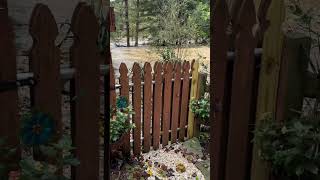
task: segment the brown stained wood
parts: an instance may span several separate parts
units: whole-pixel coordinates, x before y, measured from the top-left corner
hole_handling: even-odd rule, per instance
[[[228,8],[225,0],[220,0],[215,3],[211,2],[211,8],[210,23],[211,21],[210,42],[211,46],[210,51],[211,56],[210,59],[210,78],[211,82],[210,87],[210,128],[212,129],[210,133],[210,177],[214,180],[225,180],[225,166],[227,146],[228,134],[228,122],[229,104],[228,100],[230,97],[230,88],[228,92],[227,68],[228,64],[227,60],[228,40],[229,42],[226,32],[229,23],[228,18]]]
[[[110,65],[110,83],[109,81],[110,85],[110,107],[112,107],[112,109],[116,108],[116,96],[115,81],[115,76],[114,69],[111,63]]]
[[[75,148],[75,154],[81,163],[75,168],[73,177],[78,180],[97,179],[99,178],[99,138],[100,96],[99,87],[100,80],[99,75],[99,66],[100,60],[99,51],[96,42],[99,30],[97,20],[93,11],[90,7],[82,3],[77,6],[77,7],[73,15],[72,22],[72,31],[75,36],[73,45],[71,49],[71,61],[72,65],[76,70],[75,77],[72,86],[74,98],[72,105],[72,132]]]
[[[104,163],[103,171],[104,169],[103,178],[105,180],[110,180],[110,170],[111,166],[110,157],[111,156],[110,151],[111,147],[109,143],[110,135],[110,125],[109,121],[110,117],[110,108],[109,108],[111,104],[111,95],[109,91],[111,86],[110,87],[111,83],[107,81],[109,80],[110,82],[110,77],[113,72],[114,74],[114,70],[109,69],[109,73],[106,73],[104,81],[105,88],[104,96],[105,100],[104,105],[105,114],[104,115],[105,119],[104,120]],[[106,40],[106,59],[105,64],[110,66],[108,67],[113,67],[112,61],[112,57],[110,47],[110,32],[107,31],[111,29],[109,27],[108,16],[106,19],[106,32],[108,32],[108,34]],[[107,0],[105,6],[107,9],[107,14],[109,14],[108,10],[110,6],[110,0]],[[113,97],[113,102],[115,101],[115,97]]]
[[[181,65],[182,64],[178,63],[175,65],[174,72],[174,85],[173,98],[172,109],[171,127],[171,143],[173,143],[177,142],[177,131],[179,120],[180,106],[181,88]]]
[[[164,71],[164,89],[163,106],[162,125],[163,132],[162,139],[162,145],[164,146],[168,145],[169,137],[169,131],[171,119],[171,109],[172,87],[173,69],[173,65],[172,63],[168,63],[164,66],[166,67]]]
[[[133,68],[133,75],[132,80],[134,85],[133,86],[133,105],[134,113],[133,118],[135,125],[135,127],[133,131],[134,143],[134,147],[133,151],[134,155],[139,155],[141,152],[141,107],[141,69],[138,63],[134,63]]]
[[[8,16],[6,8],[6,1],[2,1],[0,4],[0,8],[5,8],[1,11],[0,9],[0,81],[16,81],[16,54],[14,42],[14,33],[11,22]],[[0,112],[1,116],[0,121],[0,138],[7,137],[7,143],[9,147],[16,148],[20,142],[19,137],[19,133],[20,125],[18,113],[18,96],[17,89],[13,89],[9,91],[0,92]],[[18,162],[20,158],[20,151],[18,148],[17,154],[11,160],[10,158],[10,163],[13,163],[15,167],[12,169],[14,170],[18,168]],[[0,159],[1,163],[3,161]]]
[[[154,78],[155,81],[153,99],[153,131],[152,129],[153,135],[153,149],[155,150],[159,148],[160,140],[160,133],[161,127],[160,122],[162,110],[162,68],[162,64],[160,63],[156,63],[154,67],[155,71]]]
[[[183,71],[182,76],[183,80],[182,83],[182,87],[180,113],[180,121],[179,128],[180,126],[179,135],[179,140],[183,142],[186,136],[186,130],[185,126],[187,125],[188,112],[189,100],[189,96],[190,92],[189,87],[190,81],[189,76],[190,78],[190,63],[188,62],[184,62],[183,65]]]
[[[251,161],[249,145],[251,141],[249,137],[249,126],[252,115],[252,104],[253,85],[254,75],[254,53],[255,41],[252,32],[252,27],[256,20],[255,7],[252,0],[246,0],[239,15],[239,31],[236,37],[236,58],[234,66],[231,101],[230,120],[227,155],[226,168],[226,180],[246,180],[249,178],[248,169],[248,161]]]
[[[37,4],[33,11],[31,18],[29,31],[33,39],[33,44],[30,55],[30,69],[34,74],[37,84],[33,86],[31,90],[32,104],[34,109],[42,112],[50,114],[53,118],[55,122],[55,127],[57,135],[61,135],[62,131],[61,99],[61,90],[60,67],[60,51],[55,44],[55,40],[58,34],[58,30],[56,22],[51,12],[47,6],[42,4]]]
[[[128,70],[126,65],[124,64],[126,63],[121,63],[119,71],[120,71],[120,85],[121,83],[120,95],[126,97],[129,101],[129,83]],[[131,148],[130,145],[130,132],[129,132],[124,135],[123,143],[123,150],[126,155],[129,155],[130,153]],[[128,122],[129,124],[130,122],[130,118]]]
[[[152,68],[150,64],[151,63],[146,62],[144,66],[144,81],[143,100],[143,104],[144,102],[143,109],[143,114],[144,112],[143,121],[144,125],[143,126],[144,131],[143,132],[143,138],[144,136],[143,143],[143,150],[144,152],[148,152],[150,151],[151,141],[151,133],[152,135],[151,129],[152,101]]]

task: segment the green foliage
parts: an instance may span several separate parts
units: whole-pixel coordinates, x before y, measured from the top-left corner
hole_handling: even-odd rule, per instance
[[[320,155],[319,151],[320,141],[320,121],[319,117],[302,117],[290,119],[284,123],[277,123],[274,119],[267,115],[259,127],[256,129],[254,141],[258,144],[259,152],[261,159],[266,161],[270,164],[275,175],[292,179],[305,179],[312,180],[319,179]]]
[[[210,115],[210,102],[209,98],[201,98],[198,100],[191,100],[190,107],[191,111],[195,114],[195,117],[199,118],[204,121],[208,120]]]
[[[186,45],[191,40],[203,42],[208,42],[209,34],[209,19],[210,15],[209,2],[208,0],[148,0],[134,0],[129,2],[129,11],[130,35],[136,35],[137,27],[135,26],[139,25],[138,32],[139,30],[139,36],[149,40],[156,45],[175,46]],[[115,8],[117,32],[111,34],[113,41],[118,43],[126,36],[125,21],[126,23],[124,5],[123,0],[116,0],[111,3]],[[138,12],[140,16],[136,16]]]
[[[57,143],[52,143],[48,145],[40,145],[40,151],[45,157],[54,159],[56,162],[51,164],[45,161],[37,161],[30,156],[25,158],[20,161],[21,173],[21,180],[32,180],[36,179],[43,180],[68,180],[69,178],[63,175],[59,175],[59,171],[62,171],[64,167],[69,166],[76,166],[81,163],[75,158],[71,152],[74,148],[72,147],[72,143],[71,139],[67,136],[63,136]]]
[[[172,46],[166,46],[164,47],[157,47],[156,50],[157,53],[160,57],[160,61],[163,62],[181,62],[183,60],[182,57],[179,57],[179,54],[177,54],[174,47]]]
[[[2,161],[0,163],[0,180],[4,180],[8,178],[7,176],[8,174],[9,168],[10,170],[13,166],[13,164],[8,164],[7,161],[8,160],[14,156],[16,152],[16,148],[12,148],[7,146],[7,139],[5,138],[0,138],[0,158]]]
[[[6,139],[0,137],[0,159],[4,160],[7,162],[0,162],[0,180],[8,179],[7,178],[9,171],[15,166],[12,164],[7,164],[8,160],[13,158],[16,154],[16,149],[20,148],[24,154],[19,163],[20,180],[33,180],[37,179],[42,180],[67,180],[68,178],[60,174],[64,167],[69,166],[77,166],[80,162],[75,158],[71,152],[74,148],[70,137],[65,135],[58,139],[57,138],[50,138],[52,133],[52,127],[51,120],[46,114],[39,112],[34,114],[28,113],[22,117],[21,135],[20,139],[22,139],[20,146],[13,149],[6,144]],[[46,160],[50,159],[54,161],[40,161],[33,159],[33,152],[37,152]],[[50,131],[49,136],[46,130],[49,126]],[[46,132],[43,135],[42,131]],[[37,125],[44,125],[41,127]]]
[[[123,134],[128,132],[135,127],[133,123],[129,123],[128,121],[130,117],[130,116],[134,114],[132,107],[128,105],[128,103],[127,99],[124,98],[126,97],[121,97],[117,99],[117,110],[110,114],[110,140],[112,143],[117,141],[121,138]]]
[[[320,61],[319,63],[320,55],[320,30],[319,26],[320,22],[320,13],[319,9],[315,6],[311,6],[308,3],[312,3],[312,1],[307,1],[309,2],[304,4],[302,0],[286,0],[287,6],[287,18],[284,24],[284,29],[288,36],[292,35],[297,36],[309,38],[311,43],[311,47],[304,47],[304,58],[308,58],[308,71],[311,71],[315,77],[319,77],[320,73]],[[320,101],[320,92],[314,101],[308,98],[305,98],[306,102],[306,109],[308,109],[309,113],[319,113]],[[317,3],[314,0],[313,3]]]

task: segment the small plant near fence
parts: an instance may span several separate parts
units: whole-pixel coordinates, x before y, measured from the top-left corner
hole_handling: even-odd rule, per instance
[[[191,111],[194,113],[196,118],[198,118],[204,122],[208,121],[210,113],[210,102],[209,98],[206,98],[204,97],[197,100],[191,100],[190,107]]]
[[[314,180],[319,179],[320,175],[319,169],[320,165],[320,155],[319,151],[320,143],[320,121],[319,117],[299,117],[290,119],[283,123],[277,123],[271,116],[267,116],[263,120],[260,126],[256,129],[254,142],[255,140],[259,146],[259,150],[260,158],[265,161],[268,162],[271,167],[273,174],[283,180],[298,180],[303,179]]]
[[[128,100],[124,97],[119,97],[117,100],[117,109],[113,111],[114,112],[110,114],[110,142],[113,143],[114,143],[120,140],[123,135],[128,132],[135,127],[133,123],[128,123],[128,118],[129,120],[130,116],[134,114],[132,107],[128,105]]]
[[[20,137],[21,141],[20,148],[25,155],[20,159],[19,164],[18,171],[10,172],[9,174],[9,169],[13,169],[14,164],[0,163],[0,179],[3,180],[8,179],[8,176],[14,176],[22,180],[33,180],[37,179],[42,180],[47,180],[70,179],[61,173],[66,166],[77,166],[80,162],[75,158],[71,152],[73,150],[71,138],[65,135],[58,139],[55,136],[54,126],[53,120],[50,115],[40,112],[34,112],[31,114],[27,114],[22,117],[22,124]],[[0,159],[8,160],[12,158],[16,155],[17,148],[11,148],[7,147],[5,138],[0,138]],[[34,158],[34,155],[41,155],[41,160],[37,160],[40,158]],[[50,159],[54,161],[47,161]]]

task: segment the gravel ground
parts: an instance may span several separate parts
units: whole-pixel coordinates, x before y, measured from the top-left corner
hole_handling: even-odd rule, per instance
[[[193,179],[206,180],[201,172],[194,164],[195,161],[201,161],[201,159],[196,158],[191,155],[185,155],[187,154],[183,151],[183,147],[181,144],[177,144],[172,146],[168,147],[155,151],[151,151],[142,155],[147,161],[152,163],[152,166],[150,168],[152,175],[148,179],[152,180],[159,179],[178,180]],[[168,170],[172,169],[172,177],[162,177],[161,173],[157,173],[159,172],[159,167],[158,169],[157,164],[161,164],[165,165]],[[185,172],[179,172],[178,173],[177,166],[181,165],[182,164],[185,168]]]
[[[187,152],[181,144],[175,144],[177,145],[168,146],[156,151],[151,151],[142,155],[145,160],[148,167],[147,172],[152,175],[148,179],[152,180],[157,179],[196,179],[203,180],[205,179],[203,175],[199,169],[195,165],[196,162],[202,161],[201,157],[196,157],[194,153]],[[164,177],[162,171],[160,170],[166,169],[165,171],[169,173],[171,177]],[[182,168],[178,168],[179,164],[185,170],[180,171],[178,170]]]

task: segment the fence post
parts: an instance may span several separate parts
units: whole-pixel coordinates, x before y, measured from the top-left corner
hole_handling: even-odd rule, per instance
[[[193,63],[192,70],[192,78],[190,92],[190,100],[188,105],[189,105],[191,100],[195,100],[198,99],[199,94],[198,93],[199,74],[199,63],[200,62],[196,61]],[[194,112],[193,114],[190,110],[189,112],[188,121],[188,138],[190,138],[194,137],[194,131],[195,121]]]
[[[197,72],[199,73],[198,77],[199,75],[198,86],[197,84],[198,89],[197,98],[199,98],[203,97],[206,91],[207,86],[206,82],[207,78],[207,75],[201,72]],[[195,120],[194,131],[194,135],[195,137],[199,137],[200,133],[201,119],[200,119],[196,117]]]
[[[283,34],[281,26],[284,20],[285,16],[285,6],[284,1],[280,0],[281,1],[272,1],[269,8],[267,15],[267,19],[271,22],[268,28],[264,34],[263,47],[263,51],[261,67],[260,75],[259,80],[259,86],[257,102],[256,117],[256,126],[260,125],[259,120],[264,113],[273,113],[275,116],[276,108],[276,104],[278,84],[279,75],[283,42]],[[258,150],[255,143],[253,147],[253,152],[251,174],[251,179],[269,180],[269,170],[266,163],[261,161],[259,157]]]
[[[16,81],[16,54],[14,42],[14,34],[13,30],[12,25],[8,16],[7,5],[7,1],[0,1],[0,19],[1,26],[0,31],[0,81]],[[18,113],[18,96],[17,89],[13,89],[5,92],[0,92],[0,112],[1,116],[0,121],[0,138],[7,137],[7,144],[11,147],[16,148],[20,143],[19,137],[20,123]],[[14,163],[14,166],[12,170],[16,170],[18,167],[18,162],[20,158],[20,149],[18,149],[17,153],[11,158],[8,160],[12,163]],[[2,163],[3,161],[1,158],[0,160]]]
[[[100,104],[100,71],[99,67],[101,59],[96,42],[99,32],[97,19],[91,7],[83,3],[79,3],[72,17],[72,31],[75,37],[73,46],[71,48],[71,61],[72,65],[76,70],[71,90],[73,100],[71,105],[72,113],[72,132],[75,148],[75,154],[81,164],[73,169],[73,178],[78,180],[99,179],[99,148],[100,150],[99,141],[100,137],[99,132]]]

